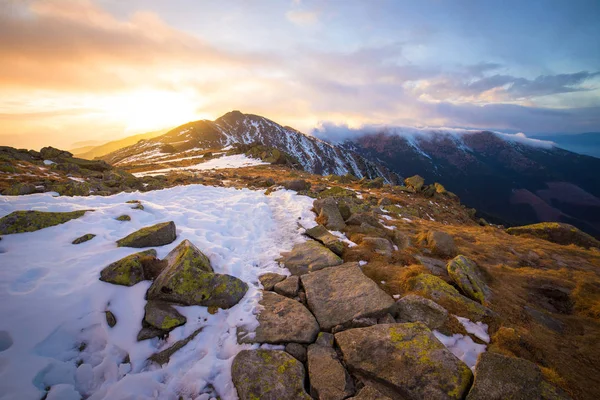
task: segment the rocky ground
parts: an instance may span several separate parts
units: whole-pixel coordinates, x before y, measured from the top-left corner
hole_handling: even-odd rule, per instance
[[[115,241],[116,246],[142,249],[103,267],[98,278],[108,284],[131,287],[146,281],[144,314],[137,333],[138,341],[163,340],[190,321],[177,310],[180,305],[205,307],[211,315],[234,307],[255,293],[258,304],[254,323],[238,325],[235,334],[243,349],[231,357],[231,380],[240,399],[387,399],[595,399],[600,397],[600,348],[596,345],[600,332],[600,246],[596,240],[566,225],[548,225],[506,230],[479,220],[440,184],[426,184],[419,176],[406,179],[403,186],[384,185],[382,180],[359,180],[351,176],[315,176],[281,164],[197,172],[178,172],[144,181],[108,167],[105,171],[88,175],[96,184],[122,191],[123,187],[106,185],[105,173],[115,173],[132,180],[127,190],[157,188],[193,184],[265,190],[265,196],[274,196],[284,188],[312,198],[316,225],[300,227],[306,240],[298,242],[278,260],[282,268],[259,275],[256,283],[217,271],[197,244],[187,240],[178,242],[174,223],[151,224]],[[82,216],[63,213],[31,213],[13,213],[0,219],[0,235],[34,231]],[[148,357],[148,365],[163,365],[201,334],[202,326]],[[32,159],[19,161],[18,168],[40,168],[50,154],[32,154]],[[105,312],[106,325],[118,328],[120,321],[109,307]],[[160,259],[156,250],[172,243],[177,245]],[[49,166],[63,180],[61,166],[73,161],[64,161]],[[94,240],[93,231],[74,241]],[[130,202],[130,207],[144,207],[143,202]],[[95,194],[106,194],[112,190],[98,190]],[[209,395],[229,397],[217,391]]]

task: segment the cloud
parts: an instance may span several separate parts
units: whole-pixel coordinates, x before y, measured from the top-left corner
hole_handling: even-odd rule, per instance
[[[311,11],[291,10],[286,13],[286,18],[291,22],[296,25],[303,27],[307,27],[316,25],[319,20],[319,16],[317,12]]]
[[[407,139],[409,143],[415,145],[415,139],[428,140],[441,136],[450,137],[455,141],[462,144],[462,137],[466,135],[482,132],[482,130],[466,129],[442,127],[425,127],[421,128],[398,126],[366,125],[356,128],[351,128],[346,125],[327,122],[322,122],[310,133],[314,136],[326,141],[334,143],[342,143],[348,140],[354,140],[362,136],[377,134],[396,135]],[[492,132],[502,139],[510,142],[514,142],[535,147],[547,148],[548,149],[553,147],[554,143],[550,141],[541,140],[530,138],[521,132],[514,134],[499,132]]]

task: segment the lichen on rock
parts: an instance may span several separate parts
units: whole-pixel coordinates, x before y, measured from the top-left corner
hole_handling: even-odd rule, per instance
[[[79,210],[81,211],[63,212],[22,211],[15,211],[1,218],[0,219],[0,234],[9,234],[30,232],[65,223],[73,219],[79,218],[84,215],[88,211],[94,210]]]

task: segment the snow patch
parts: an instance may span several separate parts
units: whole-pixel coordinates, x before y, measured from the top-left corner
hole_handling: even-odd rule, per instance
[[[235,155],[225,156],[218,158],[209,160],[205,162],[191,166],[181,167],[175,167],[143,172],[133,174],[137,177],[160,175],[172,171],[185,171],[212,170],[232,168],[240,168],[261,165],[266,165],[269,164],[260,160],[248,157],[243,154],[237,154]]]

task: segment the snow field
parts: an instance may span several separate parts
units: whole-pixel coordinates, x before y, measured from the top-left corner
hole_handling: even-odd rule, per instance
[[[224,399],[236,398],[230,371],[232,359],[239,351],[253,346],[237,344],[236,331],[238,326],[256,327],[257,303],[260,297],[258,276],[266,272],[288,273],[275,262],[282,252],[305,240],[301,234],[303,226],[313,226],[312,200],[283,189],[265,197],[264,192],[191,185],[144,193],[124,193],[107,197],[53,197],[49,193],[24,196],[0,197],[0,217],[16,210],[63,211],[95,209],[81,218],[35,232],[2,236],[0,248],[0,399],[40,399],[47,387],[53,387],[47,399],[174,399],[183,398],[206,399],[217,393]],[[157,338],[140,342],[135,341],[144,313],[144,295],[151,282],[145,281],[129,288],[99,281],[99,272],[108,264],[141,250],[116,247],[115,241],[142,227],[171,220],[177,225],[177,240],[171,244],[155,248],[160,259],[183,240],[187,238],[208,256],[216,272],[234,275],[248,283],[249,289],[245,297],[234,307],[210,315],[205,306],[177,307],[187,318],[186,324],[173,330],[165,342]],[[186,347],[179,351],[162,367],[145,363],[149,356],[187,337],[199,327],[204,329]],[[97,234],[94,239],[79,245],[71,245],[72,240],[87,233]],[[104,312],[108,309],[114,313],[118,322],[114,328],[108,328]],[[125,201],[142,200],[145,210],[134,210]],[[129,214],[133,220],[124,223],[114,219],[121,214]]]

